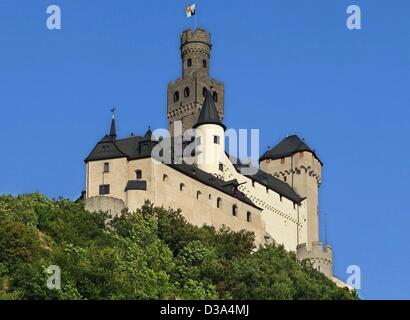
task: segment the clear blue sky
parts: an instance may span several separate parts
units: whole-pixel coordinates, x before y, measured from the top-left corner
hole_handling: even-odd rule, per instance
[[[230,128],[259,128],[261,132],[261,153],[295,131],[317,150],[324,164],[320,211],[327,214],[328,240],[334,247],[335,275],[346,280],[346,267],[354,263],[362,268],[362,289],[359,294],[364,298],[410,298],[410,231],[409,189],[410,43],[410,2],[405,0],[391,2],[355,0],[271,1],[198,0],[198,24],[212,32],[214,46],[210,74],[226,84],[225,121]],[[166,127],[166,87],[168,82],[180,76],[179,35],[182,30],[193,25],[193,20],[184,17],[184,8],[191,2],[184,0],[160,1],[0,0],[0,93],[2,152],[0,159],[0,193],[19,193],[39,191],[53,197],[62,196],[75,199],[85,186],[84,159],[94,145],[109,129],[110,107],[116,104],[119,134],[124,137],[131,133],[142,134],[150,124],[153,128]],[[360,32],[346,29],[346,9],[349,4],[361,4],[363,28]],[[46,28],[46,7],[57,3],[62,9],[62,31],[51,31]]]

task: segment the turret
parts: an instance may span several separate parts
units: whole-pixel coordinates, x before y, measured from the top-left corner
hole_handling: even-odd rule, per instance
[[[183,77],[190,76],[196,73],[199,75],[204,75],[208,78],[209,67],[211,48],[211,37],[210,33],[202,29],[197,29],[193,31],[189,29],[182,32],[180,37],[181,39],[181,47],[182,71]]]
[[[197,130],[198,147],[196,148],[195,163],[200,169],[219,177],[223,177],[223,163],[225,146],[224,145],[225,141],[224,139],[225,127],[218,115],[211,91],[206,90],[205,99],[197,121],[193,128]]]
[[[307,210],[307,231],[308,247],[311,243],[319,241],[318,191],[321,181],[321,173],[322,163],[313,150],[302,140],[295,134],[284,139],[276,146],[265,153],[260,159],[260,166],[262,170],[280,179],[289,184],[301,197],[306,198]]]
[[[333,261],[332,250],[331,246],[327,245],[323,245],[322,243],[318,242],[312,242],[309,249],[306,244],[297,245],[297,257],[300,261],[307,259],[311,262],[313,267],[327,276],[327,277],[332,278],[333,272]]]
[[[203,29],[199,28],[194,31],[190,29],[186,30],[181,33],[180,40],[181,63],[182,69],[182,77],[173,82],[168,85],[168,113],[169,129],[172,135],[174,135],[174,121],[181,121],[183,132],[191,128],[196,122],[204,100],[206,91],[211,90],[219,118],[223,120],[224,104],[224,84],[209,78],[210,62],[212,44],[211,43],[211,35]]]

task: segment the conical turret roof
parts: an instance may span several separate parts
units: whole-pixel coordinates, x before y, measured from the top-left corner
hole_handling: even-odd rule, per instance
[[[222,126],[225,130],[226,128],[219,117],[215,104],[212,93],[208,90],[206,90],[204,102],[197,121],[193,128],[196,128],[202,125],[209,124],[214,124]]]

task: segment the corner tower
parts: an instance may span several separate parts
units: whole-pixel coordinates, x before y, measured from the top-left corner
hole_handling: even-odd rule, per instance
[[[173,125],[175,121],[182,121],[182,131],[192,128],[197,121],[207,91],[210,90],[215,103],[219,118],[223,120],[224,112],[224,84],[213,79],[209,78],[210,61],[212,44],[211,43],[211,35],[203,29],[199,28],[193,31],[189,29],[182,32],[180,38],[180,45],[182,69],[182,77],[173,82],[169,83],[168,88],[167,101],[167,113],[170,132],[174,135]]]
[[[307,212],[307,240],[308,250],[310,250],[313,243],[319,242],[319,231],[318,190],[321,183],[321,175],[322,163],[313,150],[302,140],[295,134],[284,139],[276,146],[265,153],[260,159],[260,166],[262,170],[280,179],[285,182],[295,190],[301,197],[306,198]]]

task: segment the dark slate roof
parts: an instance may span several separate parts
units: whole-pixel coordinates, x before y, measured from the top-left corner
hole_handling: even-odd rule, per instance
[[[150,140],[151,136],[150,130],[142,137],[140,136],[132,136],[128,138],[116,140],[116,139],[107,135],[99,142],[90,154],[85,161],[107,160],[116,158],[125,157],[131,160],[147,158],[151,157],[152,148],[158,143]],[[239,185],[238,181],[234,180],[226,182],[192,165],[189,165],[185,163],[179,164],[172,164],[168,165],[181,173],[229,195],[245,203],[258,209],[260,209],[244,194],[237,189]],[[132,180],[127,182],[126,190],[146,190],[146,181],[140,181]]]
[[[224,125],[219,117],[215,104],[212,93],[208,90],[206,90],[205,99],[196,123],[194,124],[193,128],[197,128],[201,125],[208,124],[214,124],[219,125],[226,129],[225,125]]]
[[[180,164],[170,164],[169,166],[180,172],[185,175],[202,183],[206,185],[216,189],[237,199],[257,209],[261,210],[261,208],[257,206],[243,193],[236,188],[240,185],[237,180],[228,181],[224,181],[192,165],[189,165],[185,163]]]
[[[255,169],[256,174],[252,175],[244,175],[249,178],[274,191],[290,200],[300,204],[304,199],[295,192],[293,188],[291,188],[288,184],[277,178],[259,169]],[[235,159],[231,158],[233,160],[234,166],[239,173],[243,173],[240,170],[245,166]]]
[[[97,143],[97,144],[90,154],[85,160],[85,162],[92,161],[110,159],[120,158],[125,157],[130,160],[146,158],[150,157],[152,148],[156,145],[157,142],[151,140],[151,136],[146,134],[142,137],[138,136],[131,136],[127,138],[118,140],[113,137],[107,135]]]
[[[109,136],[115,138],[117,136],[116,131],[116,127],[114,115],[113,114],[111,125],[110,132]]]
[[[147,190],[147,182],[144,180],[132,180],[128,181],[126,186],[125,191],[132,190]]]
[[[292,135],[284,139],[277,145],[273,148],[267,151],[259,160],[262,161],[267,159],[274,160],[294,155],[296,153],[306,151],[311,152],[320,162],[320,160],[312,149],[302,140],[296,135]]]

